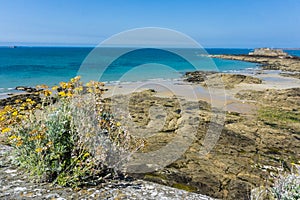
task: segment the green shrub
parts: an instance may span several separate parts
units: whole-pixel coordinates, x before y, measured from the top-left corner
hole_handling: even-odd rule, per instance
[[[286,174],[282,175],[275,181],[274,185],[271,189],[271,191],[274,197],[279,200],[296,200],[300,199],[300,166],[294,165],[296,170],[289,174]]]
[[[28,98],[26,102],[16,101],[16,105],[12,106],[6,106],[0,113],[0,129],[3,134],[6,134],[11,145],[15,147],[16,159],[19,165],[30,172],[33,177],[40,181],[46,181],[56,183],[65,186],[70,186],[75,187],[97,181],[103,181],[103,178],[109,174],[116,174],[119,168],[123,163],[120,161],[126,161],[128,150],[137,149],[137,145],[142,145],[143,141],[137,141],[113,119],[113,116],[103,111],[103,103],[101,99],[103,84],[98,82],[89,82],[85,88],[80,81],[80,77],[76,77],[67,83],[61,83],[50,90],[47,86],[43,85],[40,92],[41,102],[35,102]]]
[[[251,199],[254,200],[263,200],[267,199],[274,200],[296,200],[300,199],[300,166],[293,163],[293,167],[291,172],[286,172],[284,173],[282,168],[277,169],[277,173],[271,173],[270,176],[273,183],[272,185],[260,186],[262,187],[254,188],[251,192]]]

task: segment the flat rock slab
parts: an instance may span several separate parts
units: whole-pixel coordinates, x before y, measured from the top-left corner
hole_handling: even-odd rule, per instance
[[[64,187],[54,186],[48,183],[36,183],[30,182],[28,176],[21,170],[15,167],[10,163],[8,154],[12,149],[11,147],[0,144],[0,199],[41,199],[55,199],[59,200],[68,199],[137,199],[153,199],[172,200],[176,199],[205,200],[210,200],[211,198],[206,196],[177,189],[162,185],[140,180],[127,181],[123,180],[114,180],[111,182],[93,187],[83,188],[79,190]]]

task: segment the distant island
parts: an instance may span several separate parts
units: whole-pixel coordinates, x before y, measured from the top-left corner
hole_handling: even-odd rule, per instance
[[[278,57],[287,57],[289,56],[288,53],[284,52],[283,51],[282,49],[278,49],[264,48],[256,48],[258,49],[254,49],[254,52],[250,52],[249,55],[257,56],[261,56]]]
[[[281,49],[262,48],[258,48],[248,54],[231,55],[227,54],[215,55],[210,55],[210,57],[214,58],[218,58],[230,60],[237,60],[256,63],[262,64],[262,69],[267,70],[278,70],[294,72],[300,72],[300,59],[299,57],[290,55],[285,52]]]

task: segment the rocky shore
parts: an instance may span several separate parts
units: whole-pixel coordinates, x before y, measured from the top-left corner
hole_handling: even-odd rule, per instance
[[[249,62],[257,63],[261,64],[262,69],[267,70],[278,70],[294,72],[300,72],[300,58],[298,57],[276,57],[272,56],[254,55],[211,55],[210,57],[214,58],[218,58],[232,60],[237,60]]]
[[[109,183],[99,185],[92,187],[87,187],[79,189],[75,189],[57,186],[45,183],[34,183],[27,177],[30,176],[19,169],[11,163],[11,156],[7,156],[11,153],[12,148],[6,145],[0,144],[0,199],[12,199],[21,200],[30,199],[49,199],[53,200],[76,199],[134,199],[138,200],[141,199],[160,199],[171,200],[175,199],[182,200],[180,199],[201,200],[208,200],[213,199],[206,196],[185,191],[161,185],[146,181],[133,179],[123,180],[113,180]]]
[[[219,87],[224,86],[225,89],[229,89],[234,88],[236,84],[237,85],[242,83],[253,84],[261,84],[262,80],[258,78],[255,77],[238,74],[227,74],[212,72],[199,71],[196,71],[192,72],[187,72],[184,77],[184,80],[188,82],[196,83],[200,83],[202,86],[207,87],[207,81],[209,81],[209,86],[212,87]]]
[[[7,138],[2,134],[0,137],[0,199],[57,199],[61,200],[66,199],[167,199],[177,199],[206,200],[213,199],[211,197],[184,190],[186,188],[181,188],[171,187],[132,177],[123,179],[112,179],[96,186],[88,186],[75,189],[66,187],[62,187],[48,183],[38,183],[31,179],[29,174],[25,172],[13,163],[14,157],[12,154],[12,148],[7,142]],[[41,97],[39,93],[33,89],[28,88],[21,94],[15,94],[8,98],[0,100],[0,108],[9,105],[15,105],[20,100],[25,101],[29,98],[36,102],[36,104],[40,103]],[[166,131],[169,129],[175,130],[175,127],[166,127]]]
[[[216,58],[239,60],[262,64],[262,69],[278,69],[285,71],[278,75],[283,76],[284,80],[296,81],[294,85],[286,85],[281,88],[269,87],[268,82],[256,76],[236,74],[221,74],[213,72],[187,72],[184,78],[187,86],[201,87],[203,91],[207,89],[206,81],[210,78],[210,86],[226,89],[226,94],[237,103],[247,108],[251,108],[252,112],[233,111],[229,109],[225,112],[226,118],[224,124],[213,123],[213,126],[222,126],[222,131],[214,148],[204,156],[199,155],[204,145],[204,139],[211,124],[212,108],[209,100],[192,101],[183,97],[161,97],[155,89],[141,91],[130,94],[121,94],[113,96],[113,101],[108,100],[108,109],[112,107],[118,108],[121,113],[123,108],[125,113],[130,115],[132,123],[128,123],[126,128],[130,131],[132,126],[146,127],[151,130],[160,127],[156,134],[144,132],[145,140],[145,145],[139,152],[144,153],[158,151],[169,144],[175,139],[178,144],[184,143],[185,138],[176,137],[183,127],[186,133],[193,133],[192,143],[178,159],[164,167],[153,172],[141,173],[130,173],[131,180],[113,180],[109,183],[87,188],[82,188],[76,191],[70,188],[63,188],[46,184],[36,184],[29,181],[27,175],[10,163],[9,155],[11,148],[0,141],[0,198],[5,199],[94,199],[98,198],[105,199],[211,199],[210,197],[220,199],[250,199],[252,190],[257,188],[271,186],[277,174],[283,171],[289,172],[294,164],[300,162],[300,86],[298,78],[300,70],[300,58],[279,56],[243,55],[215,55]],[[191,126],[182,127],[186,120],[197,121],[197,127],[194,131]],[[17,97],[13,96],[0,102],[0,106],[14,103]],[[29,92],[20,97],[26,98],[35,92]],[[126,108],[121,107],[124,101],[128,102]],[[183,109],[188,110],[187,115],[183,115]],[[221,78],[221,84],[216,81]],[[159,109],[164,107],[164,113]],[[125,89],[124,85],[118,89]],[[157,157],[164,158],[163,154]],[[38,101],[38,97],[32,96]],[[260,73],[265,74],[264,70]],[[230,106],[229,102],[226,106]]]
[[[204,102],[186,102],[186,106],[191,109],[191,116],[198,116],[200,120],[200,124],[196,135],[196,139],[186,152],[175,162],[165,168],[154,173],[146,174],[138,177],[147,180],[167,185],[181,187],[187,190],[223,199],[249,199],[251,189],[267,184],[271,184],[270,172],[275,172],[284,166],[286,170],[291,169],[291,163],[300,160],[300,152],[299,139],[300,127],[296,120],[300,120],[299,111],[299,104],[294,102],[299,102],[299,87],[298,89],[280,90],[274,90],[258,92],[252,91],[242,91],[236,96],[244,101],[250,101],[247,103],[257,105],[258,110],[255,114],[226,113],[226,122],[217,144],[211,152],[204,157],[199,156],[204,138],[207,130],[210,119],[210,108],[208,104]],[[177,127],[173,131],[159,134],[148,139],[145,151],[152,151],[167,145],[176,133]],[[138,111],[140,118],[146,118],[146,114],[142,115],[143,111]],[[169,103],[170,108],[176,110],[176,104]],[[153,102],[153,98],[148,101],[143,103],[146,104]],[[169,101],[165,99],[160,99],[161,103]],[[167,120],[166,124],[172,124],[172,120]],[[278,113],[275,117],[272,113]],[[200,110],[196,108],[200,105]],[[145,105],[139,108],[145,108]]]
[[[11,148],[2,145],[0,174],[1,178],[0,186],[2,199],[29,199],[33,198],[56,199],[71,199],[69,198],[90,199],[99,198],[110,199],[210,199],[206,196],[222,199],[249,199],[251,195],[251,190],[262,185],[271,184],[270,172],[275,173],[283,167],[288,171],[291,167],[291,163],[300,160],[300,154],[299,137],[300,129],[298,121],[300,120],[299,111],[300,106],[299,87],[294,89],[257,91],[249,90],[242,90],[235,96],[246,104],[257,106],[257,112],[245,114],[236,112],[227,112],[225,124],[221,135],[214,149],[204,157],[199,155],[210,120],[211,114],[211,107],[207,102],[201,101],[197,102],[181,101],[182,105],[178,104],[176,98],[165,98],[157,97],[154,90],[143,91],[129,96],[129,111],[136,124],[143,126],[151,122],[149,111],[150,107],[162,105],[167,108],[167,116],[160,132],[147,138],[145,147],[141,151],[148,152],[158,150],[172,141],[180,127],[182,115],[179,106],[183,106],[189,111],[189,116],[199,119],[199,125],[192,143],[188,149],[178,160],[162,169],[152,173],[138,174],[130,174],[136,178],[129,181],[121,180],[94,187],[85,188],[75,191],[69,188],[63,188],[46,184],[32,184],[24,173],[3,159],[4,153],[9,153]],[[126,96],[122,95],[115,99],[114,103],[119,105],[120,101],[124,100]],[[156,126],[162,121],[157,117],[157,123],[150,123]]]

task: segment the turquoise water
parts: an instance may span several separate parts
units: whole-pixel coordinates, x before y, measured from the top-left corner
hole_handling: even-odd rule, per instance
[[[44,83],[49,85],[53,85],[57,84],[61,81],[66,81],[77,75],[79,68],[86,57],[92,50],[92,48],[42,47],[19,47],[17,48],[0,48],[0,93],[4,93],[9,91],[16,86],[33,86]],[[179,56],[168,52],[155,49],[146,49],[142,51],[133,51],[122,56],[110,63],[104,72],[100,80],[105,82],[128,81],[134,81],[159,78],[168,79],[178,78],[186,71],[195,70],[191,63]],[[219,71],[236,71],[257,68],[256,64],[238,61],[223,60],[217,59],[213,59]],[[199,51],[195,49],[188,49],[184,53],[192,55],[193,61],[199,66],[197,70],[216,70],[211,65],[211,60],[206,57],[198,56]],[[209,54],[246,54],[252,49],[206,49]],[[111,59],[109,54],[97,57],[97,60]],[[98,73],[94,70],[95,66],[91,66],[87,71],[91,74]],[[96,67],[104,67],[99,62]],[[165,67],[170,65],[171,68]]]

